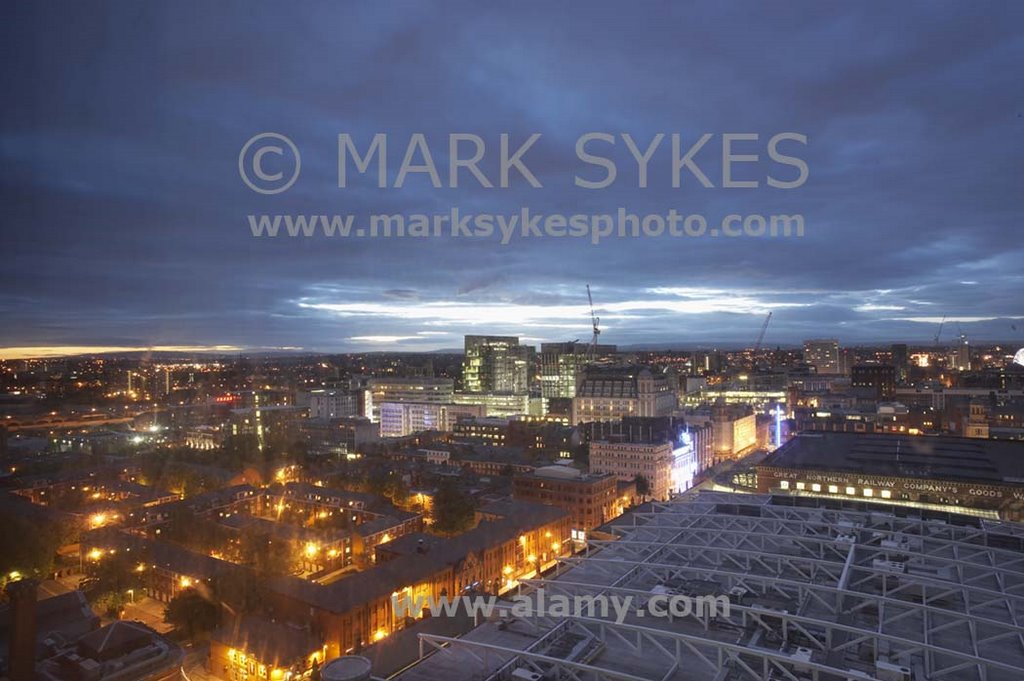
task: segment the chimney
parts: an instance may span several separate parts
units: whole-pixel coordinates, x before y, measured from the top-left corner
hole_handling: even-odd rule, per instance
[[[33,579],[23,579],[7,585],[6,590],[10,603],[9,677],[10,681],[33,681],[35,674],[36,640],[37,636],[36,607],[38,582]]]

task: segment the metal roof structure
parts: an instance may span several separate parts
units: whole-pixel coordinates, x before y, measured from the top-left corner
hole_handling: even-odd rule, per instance
[[[701,491],[669,502],[646,505],[606,526],[615,540],[591,540],[584,554],[562,559],[555,574],[522,583],[523,594],[535,599],[556,595],[633,597],[633,605],[624,618],[593,611],[512,617],[505,609],[461,638],[420,634],[421,661],[398,676],[403,681],[435,679],[587,679],[650,680],[881,679],[885,681],[1024,680],[1024,525],[910,508],[830,499]],[[692,612],[657,618],[643,608],[653,594],[729,597],[728,613]]]

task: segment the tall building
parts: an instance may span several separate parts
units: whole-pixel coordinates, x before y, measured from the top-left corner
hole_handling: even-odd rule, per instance
[[[961,336],[958,342],[955,357],[955,368],[961,371],[969,371],[971,368],[971,353],[969,343],[966,337]]]
[[[368,381],[365,396],[364,415],[378,423],[380,416],[380,405],[385,402],[408,402],[442,404],[449,404],[453,402],[454,392],[454,380],[446,378],[390,378],[373,378]]]
[[[577,388],[583,378],[585,369],[588,362],[589,345],[574,341],[561,343],[545,343],[541,345],[541,395],[546,398],[572,398],[576,396]],[[617,349],[615,345],[596,345],[593,361],[599,363],[615,356]]]
[[[840,347],[837,339],[815,339],[804,341],[804,361],[808,364],[814,366],[818,374],[841,374]]]
[[[670,380],[663,374],[653,372],[646,368],[631,367],[624,369],[588,369],[573,401],[572,425],[576,425],[589,422],[616,421],[625,417],[657,417],[670,415],[676,407],[676,395],[671,389]]]
[[[520,345],[519,338],[512,336],[489,336],[467,335],[465,339],[465,353],[463,365],[463,391],[471,393],[493,393],[524,394],[529,392],[530,388],[535,352],[532,346]]]
[[[891,351],[892,363],[895,369],[896,379],[897,383],[903,383],[907,380],[909,365],[909,357],[907,344],[892,344]]]

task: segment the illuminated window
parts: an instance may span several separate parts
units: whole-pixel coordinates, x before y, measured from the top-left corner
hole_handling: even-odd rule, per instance
[[[805,483],[803,482],[797,482],[795,487],[799,490],[804,490],[805,488]]]
[[[870,488],[865,488],[863,491],[863,495],[866,497],[872,497],[873,495],[873,490]]]
[[[813,492],[820,492],[822,488],[820,484],[814,483],[811,488]]]
[[[853,487],[846,487],[845,492],[848,495],[854,495],[855,493],[855,488]]]
[[[834,485],[829,485],[828,488],[829,493],[835,494],[839,492],[838,486]]]
[[[881,493],[882,498],[887,499],[891,498],[892,494],[890,490],[882,490]]]
[[[780,488],[785,490],[789,489],[790,485],[789,481],[784,480],[780,482]]]

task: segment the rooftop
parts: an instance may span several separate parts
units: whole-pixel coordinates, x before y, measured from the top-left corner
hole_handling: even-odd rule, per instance
[[[219,629],[214,635],[214,639],[232,648],[237,649],[253,656],[263,664],[274,667],[289,666],[297,659],[305,659],[322,648],[323,642],[308,629],[286,624],[274,622],[260,617],[243,617],[232,620]]]
[[[779,679],[943,679],[999,681],[1024,678],[1024,526],[944,513],[813,498],[704,492],[665,503],[650,503],[606,526],[616,539],[590,541],[586,554],[563,558],[554,576],[523,582],[524,592],[539,603],[541,586],[548,604],[555,595],[633,598],[620,619],[611,611],[496,615],[460,638],[422,633],[423,660],[397,677],[403,681],[509,678],[517,668],[519,677],[637,680],[720,681]],[[646,611],[652,593],[693,597],[727,595],[730,606],[714,615],[680,614],[670,619]]]
[[[274,591],[306,603],[337,613],[345,613],[355,607],[392,593],[419,580],[440,572],[447,566],[454,565],[471,553],[485,550],[517,536],[526,530],[552,522],[567,514],[562,509],[534,503],[517,501],[494,505],[481,509],[489,519],[480,522],[476,528],[440,543],[428,545],[427,553],[406,553],[376,566],[371,570],[358,573],[327,585],[322,585],[292,577],[282,577],[271,580],[270,585]]]
[[[1024,443],[1019,442],[950,437],[908,436],[881,434],[832,433],[802,433],[772,453],[761,465],[788,468],[818,469],[836,472],[844,471],[867,474],[940,479],[973,480],[992,483],[1024,481]]]

